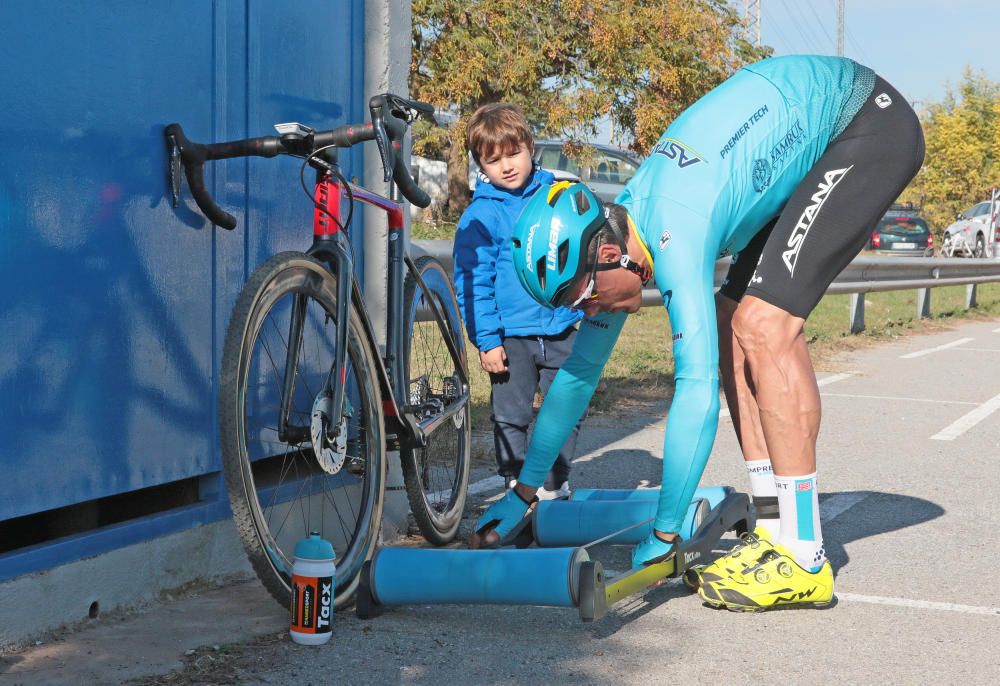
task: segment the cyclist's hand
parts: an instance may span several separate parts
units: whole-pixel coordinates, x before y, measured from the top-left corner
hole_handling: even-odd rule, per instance
[[[501,345],[490,350],[479,354],[482,367],[486,372],[493,374],[500,374],[504,373],[508,370],[506,353],[504,347]]]
[[[494,545],[512,531],[517,524],[521,522],[538,498],[532,498],[529,502],[515,489],[509,489],[501,499],[491,505],[482,515],[477,522],[475,532],[470,538],[469,547],[473,549]]]

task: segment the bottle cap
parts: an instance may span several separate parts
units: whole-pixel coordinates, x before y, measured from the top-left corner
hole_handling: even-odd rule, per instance
[[[334,560],[336,557],[335,551],[331,543],[325,540],[316,532],[311,532],[308,538],[300,540],[295,547],[295,558],[303,560],[321,561]]]

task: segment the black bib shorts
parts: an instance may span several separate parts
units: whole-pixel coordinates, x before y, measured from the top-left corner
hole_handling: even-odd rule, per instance
[[[720,292],[737,303],[746,294],[762,299],[804,320],[822,297],[829,285],[860,251],[884,214],[921,167],[925,152],[923,135],[919,120],[904,97],[879,76],[872,93],[842,133],[836,137],[793,193],[780,215],[763,227],[735,258]]]

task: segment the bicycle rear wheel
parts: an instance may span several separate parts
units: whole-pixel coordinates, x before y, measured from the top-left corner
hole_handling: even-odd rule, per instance
[[[336,322],[337,283],[325,266],[303,253],[285,252],[270,258],[253,273],[234,306],[226,337],[221,369],[220,422],[223,469],[235,522],[252,566],[269,593],[287,608],[295,544],[314,530],[332,543],[336,552],[335,606],[343,605],[353,594],[361,567],[375,549],[381,521],[386,469],[383,408],[374,358],[357,314],[351,308],[348,322]],[[348,325],[347,365],[344,406],[339,413],[330,408],[328,377],[334,362],[337,326]],[[346,441],[330,444],[324,427],[331,417],[339,423]],[[279,431],[284,385],[288,384],[286,430]]]
[[[432,257],[422,257],[415,262],[415,268],[429,290],[426,295],[410,272],[404,282],[404,311],[407,340],[404,360],[409,397],[403,400],[409,407],[420,408],[417,415],[432,416],[457,396],[461,388],[458,366],[452,357],[427,298],[431,297],[444,317],[444,326],[460,354],[460,363],[464,378],[468,379],[464,340],[457,302],[449,277],[440,263]],[[471,418],[469,404],[442,424],[429,437],[425,448],[402,447],[400,453],[406,489],[411,509],[422,534],[431,543],[442,546],[453,540],[458,531],[467,494],[471,447]]]

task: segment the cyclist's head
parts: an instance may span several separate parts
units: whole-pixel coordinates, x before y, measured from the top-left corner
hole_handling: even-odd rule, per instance
[[[625,250],[625,237],[608,222],[609,209],[618,207],[611,205],[605,207],[589,188],[581,183],[562,181],[550,186],[542,186],[523,209],[516,223],[512,237],[513,260],[515,271],[523,287],[540,304],[550,307],[568,306],[573,304],[570,296],[577,291],[572,287],[597,264],[596,252],[600,242],[615,243]]]
[[[470,119],[467,131],[467,145],[477,164],[482,164],[481,159],[497,153],[506,154],[514,154],[523,145],[529,154],[533,152],[534,144],[529,124],[523,113],[517,106],[506,103],[495,103],[480,107]]]

